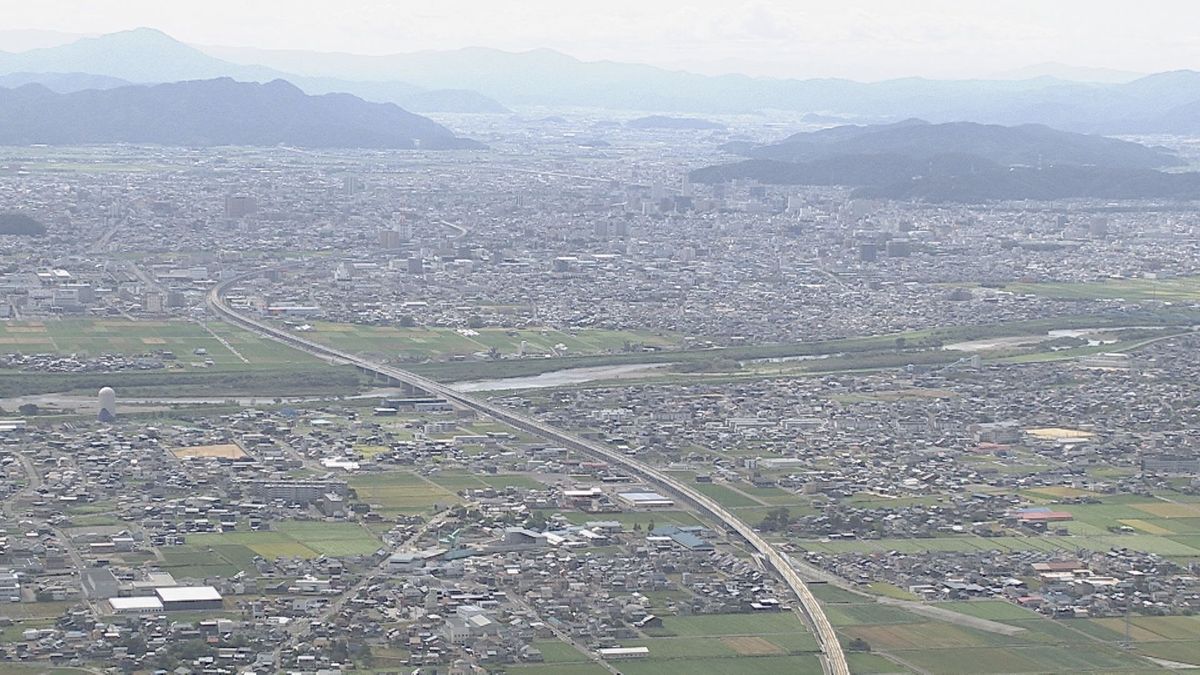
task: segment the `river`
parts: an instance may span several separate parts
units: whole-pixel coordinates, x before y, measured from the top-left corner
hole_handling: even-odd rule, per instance
[[[463,393],[486,391],[534,389],[566,386],[604,380],[615,380],[635,378],[650,374],[654,371],[672,365],[671,363],[648,363],[562,369],[531,376],[524,376],[483,380],[457,382],[449,385],[452,389]]]

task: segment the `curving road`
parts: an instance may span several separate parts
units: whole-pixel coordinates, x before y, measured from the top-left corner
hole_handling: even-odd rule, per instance
[[[785,557],[755,531],[714,500],[698,492],[662,471],[617,452],[602,444],[579,437],[537,420],[527,415],[480,400],[420,375],[378,363],[308,340],[235,311],[225,303],[224,294],[230,286],[262,274],[264,270],[236,276],[213,287],[206,298],[209,308],[221,318],[262,336],[276,340],[316,356],[348,364],[413,386],[574,450],[601,458],[693,504],[723,523],[727,528],[740,534],[779,574],[798,598],[801,612],[811,627],[821,650],[824,671],[829,675],[849,675],[850,671],[842,648],[831,625],[815,597]]]

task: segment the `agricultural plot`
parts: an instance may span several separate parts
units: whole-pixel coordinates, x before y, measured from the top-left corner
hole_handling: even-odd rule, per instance
[[[739,638],[662,637],[623,642],[621,646],[634,647],[645,646],[650,650],[651,658],[658,659],[693,658],[724,658],[738,656],[738,651],[724,641],[734,640]],[[765,643],[772,649],[770,653],[781,654],[782,650],[769,643]]]
[[[457,492],[464,489],[476,489],[485,487],[487,484],[473,474],[465,473],[438,472],[428,476],[429,480],[446,489],[453,492]]]
[[[896,551],[907,553],[917,553],[930,551],[957,552],[984,551],[1024,551],[1029,550],[1074,552],[1082,548],[1094,550],[1107,550],[1111,548],[1124,548],[1178,558],[1200,558],[1200,538],[1174,536],[1170,537],[1147,534],[1081,534],[1076,536],[998,537],[961,536],[920,539],[834,540],[796,540],[796,544],[806,550],[830,553],[870,553]]]
[[[1004,289],[1019,294],[1029,294],[1058,299],[1088,300],[1107,299],[1177,301],[1193,301],[1200,298],[1200,277],[1179,277],[1172,279],[1114,279],[1102,281],[1073,283],[1069,282],[1021,283],[1007,284]]]
[[[619,671],[625,675],[776,675],[780,673],[792,673],[800,675],[819,675],[823,672],[820,661],[816,655],[799,655],[795,656],[772,656],[731,658],[649,659],[633,661],[621,661]]]
[[[756,501],[750,497],[730,487],[714,483],[695,483],[690,486],[698,492],[714,499],[723,506],[730,508],[744,507],[760,505],[760,502]]]
[[[253,573],[253,566],[249,564],[242,566],[232,561],[229,556],[232,552],[235,559],[247,561],[256,554],[246,547],[238,545],[199,546],[190,544],[182,546],[162,547],[158,550],[163,558],[162,567],[178,579],[200,579],[212,576],[232,576],[243,570]],[[240,550],[234,553],[234,548]]]
[[[911,622],[913,618],[911,614],[900,608],[881,604],[868,603],[864,604],[834,605],[825,607],[826,614],[832,624],[836,626],[893,624]]]
[[[530,476],[522,474],[498,474],[494,475],[481,475],[476,478],[486,487],[501,489],[509,487],[515,487],[525,489],[541,490],[546,488],[545,484]]]
[[[213,561],[218,558],[235,567],[249,564],[254,554],[270,559],[277,557],[314,558],[322,555],[340,557],[371,554],[381,546],[380,541],[374,534],[356,524],[295,521],[284,521],[275,524],[271,531],[198,534],[188,536],[188,549],[205,554],[200,560]],[[182,560],[186,560],[187,551],[181,551],[179,555]],[[162,552],[166,555],[173,549],[163,548]]]
[[[841,633],[847,636],[864,640],[876,651],[899,651],[925,649],[957,649],[1008,645],[1021,642],[1020,639],[972,629],[937,621],[923,621],[916,623],[901,623],[846,626],[841,628]]]
[[[662,631],[664,635],[686,637],[729,636],[734,635],[752,635],[763,636],[767,634],[790,633],[802,633],[807,634],[807,630],[801,621],[791,613],[782,612],[774,613],[722,614],[664,617]]]
[[[825,583],[809,583],[809,589],[823,605],[834,604],[864,603],[867,600],[862,596],[832,585]]]
[[[244,396],[279,396],[345,393],[359,388],[360,376],[351,366],[334,366],[303,353],[216,321],[206,326],[190,321],[129,321],[117,319],[66,319],[0,323],[0,353],[49,354],[95,357],[105,354],[159,358],[170,351],[176,359],[163,358],[164,368],[83,373],[0,370],[0,395],[11,396],[70,391],[93,393],[102,386],[113,386],[121,397]]]
[[[1029,610],[1008,602],[1000,600],[945,602],[938,603],[934,606],[963,614],[993,621],[1007,621],[1036,620],[1037,614]]]
[[[549,355],[556,356],[601,354],[622,351],[627,343],[667,348],[680,344],[678,337],[660,335],[646,331],[618,331],[587,329],[570,333],[549,329],[529,329],[517,330],[493,328],[466,330],[447,328],[409,328],[316,322],[307,337],[340,349],[366,354],[380,354],[415,359],[443,360],[455,356],[466,356],[495,350],[503,355],[516,355],[524,342],[525,354],[530,356]]]
[[[63,319],[55,320],[0,323],[0,351],[27,353],[77,354],[94,356],[104,354],[142,355],[165,351],[174,352],[180,367],[189,369],[192,363],[212,359],[214,368],[239,369],[248,365],[212,333],[216,333],[254,365],[268,366],[295,363],[311,366],[319,362],[300,352],[228,325],[214,322],[209,325],[212,334],[201,324],[187,321],[132,321],[117,319]]]
[[[318,553],[283,533],[266,531],[253,532],[209,533],[189,535],[187,541],[191,549],[204,549],[213,548],[216,552],[220,546],[243,546],[254,554],[268,558],[283,557],[312,558],[318,557]]]
[[[346,557],[358,555],[368,555],[378,550],[381,544],[378,538],[367,530],[355,523],[335,523],[300,521],[283,521],[274,525],[277,531],[323,555],[335,557]]]
[[[650,654],[646,660],[622,662],[619,669],[624,673],[734,673],[809,672],[814,664],[820,670],[814,654],[818,651],[817,643],[801,621],[793,613],[754,613],[748,614],[693,615],[664,617],[662,627],[646,630],[651,638],[624,642],[622,646],[645,646]]]
[[[1151,664],[1134,656],[1097,645],[1091,646],[1063,647],[1053,646],[1013,648],[931,649],[903,652],[903,660],[928,673],[954,675],[970,672],[982,674],[1096,672],[1110,671],[1133,672],[1152,670]]]
[[[543,655],[544,662],[548,664],[587,662],[590,658],[571,645],[557,640],[540,640],[532,643],[533,647],[541,651]]]
[[[880,655],[866,653],[848,653],[847,660],[851,672],[861,675],[878,675],[908,673],[912,672]]]
[[[610,675],[609,671],[602,666],[594,663],[545,663],[543,664],[514,665],[507,667],[507,671],[515,675]]]
[[[1003,601],[938,602],[934,606],[961,614],[1024,628],[1020,633],[1005,635],[973,626],[967,621],[960,623],[932,620],[897,607],[851,602],[829,603],[824,606],[843,641],[863,640],[871,647],[871,655],[854,655],[864,662],[852,672],[909,672],[907,666],[935,675],[965,673],[1149,672],[1158,670],[1154,663],[1113,646],[1123,635],[1107,624],[1120,619],[1053,621]],[[1195,631],[1200,629],[1200,621],[1189,617],[1141,617],[1134,620],[1138,651],[1150,655],[1143,645],[1165,645],[1162,653],[1188,654],[1187,646],[1171,647],[1198,642]],[[818,592],[834,599],[848,600],[847,596],[818,587]],[[1144,626],[1137,623],[1142,618],[1150,622]],[[1172,635],[1170,642],[1163,634]]]
[[[436,505],[452,505],[462,501],[454,492],[410,472],[388,472],[353,476],[349,481],[349,485],[356,491],[360,500],[376,506],[385,514],[414,513],[426,512]]]

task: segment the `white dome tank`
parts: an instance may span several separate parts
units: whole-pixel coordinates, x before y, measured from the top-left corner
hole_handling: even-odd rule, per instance
[[[99,412],[99,418],[103,421],[110,421],[116,417],[117,408],[116,407],[116,393],[112,388],[106,386],[99,390],[98,394]]]

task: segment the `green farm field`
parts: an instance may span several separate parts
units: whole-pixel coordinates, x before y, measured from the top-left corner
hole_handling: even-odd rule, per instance
[[[316,322],[306,337],[339,349],[364,354],[376,354],[413,360],[443,360],[456,356],[468,356],[495,348],[501,354],[512,355],[518,353],[522,342],[526,343],[526,354],[533,356],[544,355],[562,356],[573,355],[591,355],[622,352],[627,343],[664,348],[677,347],[681,342],[680,337],[644,331],[620,331],[588,329],[567,332],[551,329],[520,329],[482,328],[463,332],[452,328],[409,328]]]
[[[381,512],[388,515],[423,513],[428,512],[435,504],[450,505],[459,503],[463,500],[454,492],[462,488],[448,489],[410,472],[396,471],[390,472],[354,475],[348,483],[357,493],[360,500],[378,507]]]
[[[1020,294],[1031,294],[1049,298],[1079,300],[1122,299],[1133,301],[1155,300],[1166,301],[1194,301],[1200,298],[1200,276],[1185,276],[1165,279],[1112,279],[1082,282],[1009,283],[1004,286],[1005,290]]]
[[[182,547],[165,547],[160,550],[167,562],[167,569],[182,568],[172,573],[180,574],[189,573],[193,576],[205,576],[197,573],[227,567],[235,570],[253,568],[251,560],[256,555],[266,558],[284,557],[313,558],[323,555],[334,557],[345,557],[371,554],[381,546],[379,539],[371,532],[355,523],[335,523],[300,521],[283,521],[274,524],[271,531],[192,534],[187,537],[187,545]]]
[[[796,544],[805,550],[829,553],[875,553],[893,551],[916,553],[928,551],[959,552],[982,551],[1051,551],[1073,552],[1083,548],[1094,550],[1107,550],[1111,548],[1126,548],[1160,555],[1187,559],[1200,558],[1200,549],[1192,544],[1200,545],[1200,538],[1194,539],[1189,536],[1165,536],[1145,534],[1113,535],[1097,535],[1016,537],[981,537],[972,535],[921,539],[890,539],[823,541],[810,539],[796,540]]]
[[[91,393],[103,386],[112,386],[123,396],[282,396],[286,395],[352,393],[361,386],[360,376],[352,367],[331,365],[283,345],[216,321],[206,325],[188,321],[133,321],[122,319],[64,319],[60,320],[0,322],[0,353],[44,354],[98,356],[102,354],[149,355],[167,350],[177,357],[163,369],[106,373],[67,373],[0,370],[0,397],[74,391]]]
[[[1116,673],[1167,672],[1155,663],[1145,658],[1154,649],[1187,653],[1194,629],[1200,622],[1187,617],[1134,617],[1135,628],[1140,620],[1170,619],[1174,624],[1161,623],[1159,630],[1172,636],[1171,640],[1149,630],[1142,631],[1135,653],[1120,650],[1115,646],[1122,636],[1107,625],[1116,619],[1055,621],[1003,601],[943,602],[935,607],[1024,629],[1010,635],[973,627],[968,622],[931,620],[900,607],[876,604],[841,590],[818,586],[816,593],[824,600],[827,613],[845,644],[855,639],[870,645],[873,659],[864,659],[861,672],[920,672],[942,675],[965,673],[1058,673],[1075,672]],[[1176,622],[1179,618],[1193,623]]]
[[[183,369],[197,369],[207,358],[213,361],[211,368],[242,369],[247,366],[269,367],[292,364],[309,365],[319,362],[299,351],[220,322],[212,322],[207,325],[188,321],[133,321],[121,319],[64,319],[39,321],[0,322],[0,350],[27,354],[42,353],[98,356],[102,354],[149,355],[155,352],[170,351],[177,357],[176,366]],[[218,336],[228,342],[232,350],[224,344]],[[205,354],[195,354],[195,350],[204,350]],[[233,350],[241,354],[244,362]]]
[[[622,646],[644,646],[650,651],[647,659],[620,663],[622,673],[717,673],[820,672],[820,665],[815,655],[818,650],[816,641],[796,615],[789,612],[765,613],[663,616],[663,627],[646,630],[649,638],[623,642]]]

